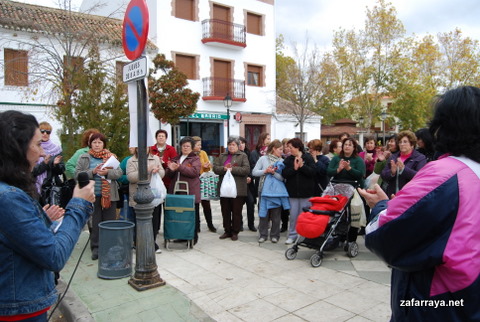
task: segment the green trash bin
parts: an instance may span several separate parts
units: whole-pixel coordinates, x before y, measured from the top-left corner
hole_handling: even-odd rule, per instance
[[[99,247],[98,270],[97,276],[104,279],[115,279],[129,277],[132,272],[132,263],[133,241],[134,228],[135,224],[129,221],[119,220],[110,220],[99,223]]]

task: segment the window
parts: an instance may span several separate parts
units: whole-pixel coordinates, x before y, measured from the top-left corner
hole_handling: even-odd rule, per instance
[[[262,16],[255,14],[247,12],[247,27],[246,29],[247,33],[255,34],[256,35],[262,35]]]
[[[178,69],[186,75],[188,79],[198,79],[196,71],[196,59],[194,56],[190,56],[181,54],[176,54],[175,57],[175,64]]]
[[[5,64],[4,73],[4,77],[5,85],[16,86],[28,86],[28,51],[8,49],[6,47],[4,50],[4,60]]]
[[[263,68],[260,66],[248,65],[247,68],[247,85],[254,86],[263,86]]]
[[[195,21],[195,10],[194,4],[195,6],[195,0],[175,0],[175,17],[188,20]]]

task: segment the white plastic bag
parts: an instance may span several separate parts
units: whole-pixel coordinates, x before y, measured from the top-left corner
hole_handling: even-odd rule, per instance
[[[164,202],[167,193],[166,188],[164,184],[162,179],[158,173],[154,173],[151,178],[150,185],[153,194],[155,198],[152,202],[152,206],[156,207],[162,203]]]
[[[224,176],[220,189],[220,197],[229,198],[236,198],[237,194],[236,184],[232,174],[231,175],[231,170],[227,170],[226,174]]]
[[[372,172],[365,180],[365,181],[364,185],[365,189],[373,189],[374,185],[377,183],[380,176],[381,175],[374,173],[376,172]]]
[[[354,195],[352,199],[350,204],[351,214],[351,226],[354,227],[358,228],[366,226],[366,215],[364,205],[362,200],[357,190],[355,190]]]

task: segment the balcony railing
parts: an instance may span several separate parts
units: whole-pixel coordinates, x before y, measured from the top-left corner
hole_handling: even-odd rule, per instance
[[[233,100],[240,101],[245,101],[245,81],[241,80],[237,80],[228,78],[212,77],[202,78],[203,86],[203,100],[223,100],[226,95],[229,94]]]
[[[214,42],[218,42],[242,47],[246,47],[246,28],[244,25],[236,24],[221,20],[215,19],[209,19],[202,21],[202,43]]]

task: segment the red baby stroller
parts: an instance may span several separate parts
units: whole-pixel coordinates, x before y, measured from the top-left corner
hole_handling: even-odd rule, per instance
[[[312,249],[318,249],[310,258],[310,262],[313,267],[319,267],[322,262],[324,248],[333,235],[340,236],[346,236],[349,228],[350,217],[350,209],[349,205],[354,193],[356,182],[342,183],[335,183],[331,182],[322,195],[322,197],[314,197],[309,200],[313,205],[309,208],[304,208],[304,212],[300,214],[297,220],[296,228],[298,235],[296,242],[291,247],[286,250],[285,255],[288,260],[295,259],[300,246],[304,246]],[[349,242],[345,244],[344,249],[349,257],[354,257],[358,255],[358,246],[356,242]]]

